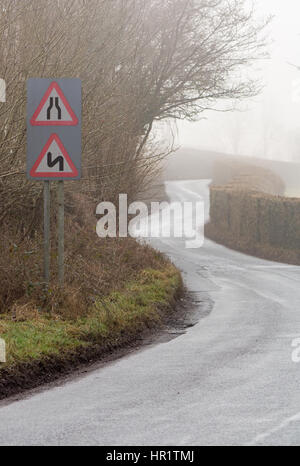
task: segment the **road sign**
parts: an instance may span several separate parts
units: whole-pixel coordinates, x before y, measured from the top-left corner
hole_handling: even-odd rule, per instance
[[[30,122],[34,126],[75,126],[78,124],[78,120],[68,101],[57,82],[52,82],[43,97]]]
[[[28,98],[27,103],[27,178],[34,180],[77,180],[81,178],[81,81],[77,79],[45,79],[33,78],[28,80],[27,87]]]
[[[30,175],[33,177],[44,177],[59,178],[63,177],[65,178],[76,177],[78,174],[77,170],[73,163],[62,142],[57,134],[52,134],[35,163],[31,170]]]
[[[58,221],[58,276],[60,285],[64,284],[64,180],[78,180],[81,176],[81,81],[77,79],[38,79],[32,78],[27,81],[27,178],[34,180],[44,180],[44,279],[47,290],[50,277],[50,203],[51,197],[50,180],[57,181]]]

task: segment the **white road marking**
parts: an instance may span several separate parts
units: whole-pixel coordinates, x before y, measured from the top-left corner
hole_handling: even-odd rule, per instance
[[[290,417],[283,421],[277,426],[263,433],[258,435],[250,442],[245,445],[246,446],[253,446],[257,444],[261,443],[274,434],[287,427],[292,423],[295,422],[300,421],[300,412],[298,412],[298,413]]]

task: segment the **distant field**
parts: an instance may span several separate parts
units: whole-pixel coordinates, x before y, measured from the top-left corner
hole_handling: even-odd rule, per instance
[[[231,162],[243,162],[270,169],[275,173],[279,175],[284,182],[286,187],[286,195],[290,197],[300,197],[300,163],[295,163],[267,160],[243,156],[239,157],[222,153],[185,148],[181,148],[175,153],[170,156],[166,161],[162,176],[164,180],[195,179],[203,178],[208,179],[212,178],[215,164],[217,162],[227,160]]]
[[[286,197],[294,198],[297,197],[295,198],[300,198],[300,188],[287,188],[285,194]]]

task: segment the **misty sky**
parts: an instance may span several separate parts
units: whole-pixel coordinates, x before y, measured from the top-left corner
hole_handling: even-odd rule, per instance
[[[209,112],[203,115],[207,118],[196,123],[182,122],[178,123],[178,143],[182,146],[207,149],[231,153],[236,153],[276,159],[300,161],[300,72],[288,63],[300,65],[300,0],[256,0],[258,15],[276,15],[269,27],[271,43],[269,47],[270,59],[256,66],[265,85],[265,89],[261,95],[239,105],[240,111],[232,113],[221,113]]]

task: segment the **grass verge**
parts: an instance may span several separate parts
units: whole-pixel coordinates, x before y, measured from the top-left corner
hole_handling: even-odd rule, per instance
[[[146,331],[162,324],[164,317],[174,305],[176,298],[182,289],[182,283],[180,274],[174,266],[166,261],[164,267],[159,270],[149,268],[140,272],[138,277],[128,282],[121,290],[112,292],[102,299],[98,298],[85,315],[76,319],[67,319],[57,315],[54,320],[53,316],[41,313],[17,321],[13,320],[10,314],[0,316],[0,337],[6,341],[7,351],[7,362],[0,365],[0,395],[1,399],[25,389],[32,388],[55,379],[61,374],[74,368],[82,363],[96,359],[135,340]]]

